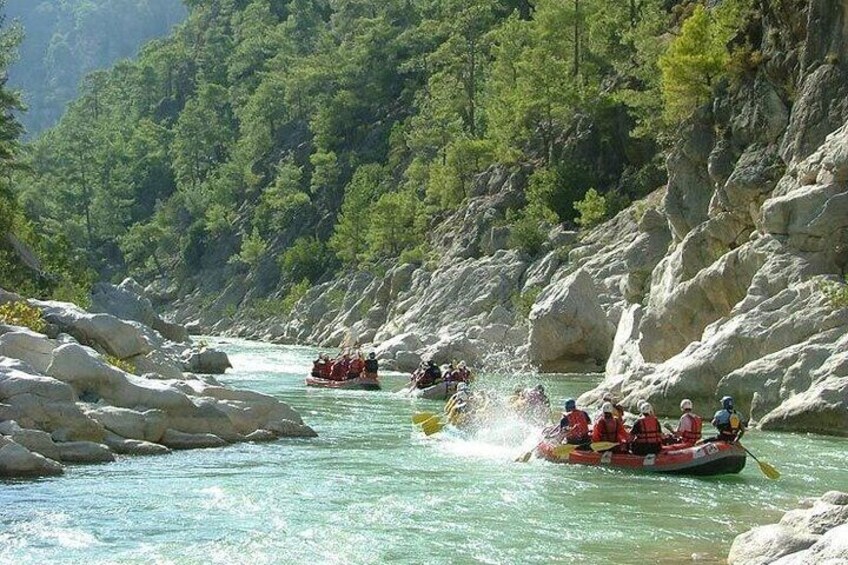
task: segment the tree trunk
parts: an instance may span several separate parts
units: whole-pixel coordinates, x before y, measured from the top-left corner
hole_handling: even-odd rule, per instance
[[[579,0],[574,0],[574,51],[573,74],[576,77],[579,73],[580,47],[580,7]]]

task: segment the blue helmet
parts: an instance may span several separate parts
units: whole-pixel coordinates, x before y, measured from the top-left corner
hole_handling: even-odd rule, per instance
[[[566,411],[570,411],[576,409],[576,400],[572,398],[570,398],[565,401],[564,406],[564,407]]]
[[[724,396],[721,400],[722,406],[724,409],[729,410],[733,410],[734,406],[734,399],[730,396]]]

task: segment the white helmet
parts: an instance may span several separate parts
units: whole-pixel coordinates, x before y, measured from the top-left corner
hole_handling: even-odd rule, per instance
[[[693,404],[691,400],[689,399],[683,399],[680,404],[680,408],[682,411],[691,410],[693,409]]]
[[[640,407],[640,413],[643,414],[650,414],[653,412],[653,408],[649,402],[644,402]]]
[[[611,402],[606,402],[602,405],[601,409],[603,413],[607,414],[613,414],[614,412],[614,408]]]

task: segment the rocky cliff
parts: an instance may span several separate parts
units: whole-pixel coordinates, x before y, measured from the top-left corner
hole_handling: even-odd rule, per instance
[[[175,317],[215,330],[282,342],[303,342],[335,347],[342,343],[373,343],[390,366],[409,370],[423,357],[464,359],[478,365],[508,359],[512,365],[526,363],[544,371],[606,370],[602,387],[584,396],[583,403],[598,401],[601,390],[613,390],[631,407],[640,399],[650,399],[659,412],[673,414],[681,397],[690,397],[706,411],[724,393],[736,396],[738,405],[764,428],[848,434],[848,310],[823,289],[842,289],[848,253],[848,0],[762,3],[753,22],[735,38],[747,63],[722,86],[721,93],[683,128],[667,159],[668,185],[599,226],[581,234],[555,227],[537,258],[509,248],[504,222],[506,210],[521,201],[527,171],[495,168],[477,178],[469,201],[443,223],[456,229],[435,230],[430,239],[435,257],[421,265],[399,265],[380,273],[354,273],[311,289],[290,314],[260,320],[245,314],[226,319],[200,310],[200,293],[173,303]],[[248,292],[244,281],[235,281],[217,300],[238,303]]]

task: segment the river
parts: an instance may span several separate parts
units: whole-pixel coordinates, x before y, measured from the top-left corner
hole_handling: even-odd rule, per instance
[[[303,379],[316,350],[223,339],[217,344],[229,353],[235,367],[220,379],[229,384],[271,394],[293,405],[321,436],[311,440],[282,440],[269,444],[246,444],[146,458],[124,457],[112,464],[71,467],[63,477],[45,480],[0,482],[0,563],[209,563],[257,565],[267,563],[639,563],[722,562],[735,535],[753,526],[774,521],[800,499],[848,485],[848,439],[750,431],[745,445],[783,472],[780,481],[768,481],[751,460],[741,475],[707,478],[652,476],[613,470],[555,465],[536,460],[523,464],[512,461],[533,439],[515,440],[515,429],[494,430],[473,441],[447,432],[428,439],[411,427],[410,416],[415,410],[438,409],[438,404],[399,398],[386,392],[332,391],[304,388]],[[541,378],[555,402],[588,389],[596,380],[586,375]],[[507,391],[513,384],[508,376],[484,375],[479,383]],[[404,376],[384,376],[385,389],[400,389]]]

